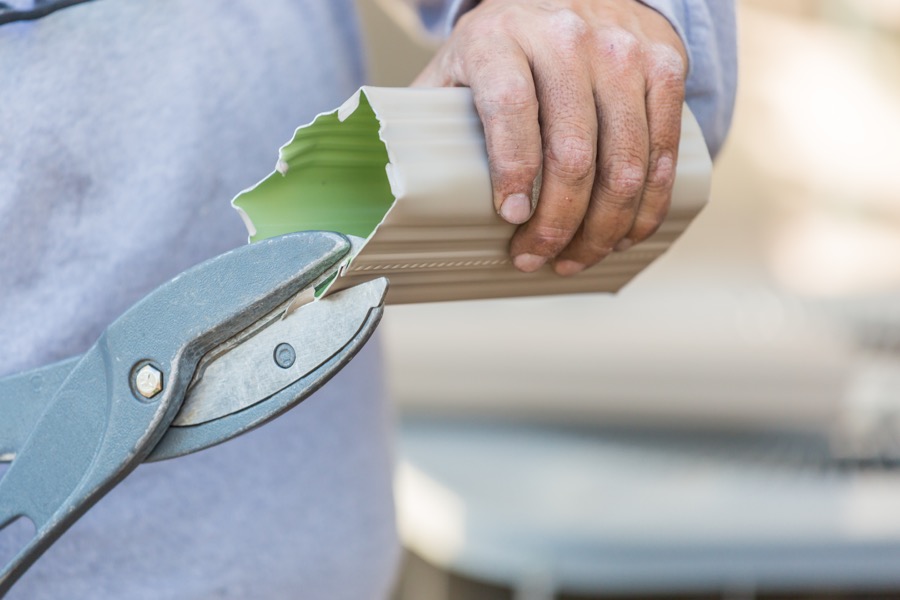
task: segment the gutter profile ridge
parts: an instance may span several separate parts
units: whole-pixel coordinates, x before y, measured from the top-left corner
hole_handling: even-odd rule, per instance
[[[347,288],[377,276],[388,276],[391,284],[387,300],[390,304],[587,292],[616,292],[666,251],[706,205],[710,192],[712,164],[699,126],[688,108],[684,106],[678,166],[668,218],[653,236],[630,250],[610,255],[603,262],[572,277],[558,277],[549,266],[525,275],[512,267],[507,246],[516,226],[503,221],[494,211],[484,133],[468,88],[384,88],[363,86],[340,107],[298,128],[290,142],[281,147],[276,169],[267,177],[231,201],[244,220],[252,241],[300,230],[332,230],[362,239],[352,256],[341,266],[340,273],[322,293]]]

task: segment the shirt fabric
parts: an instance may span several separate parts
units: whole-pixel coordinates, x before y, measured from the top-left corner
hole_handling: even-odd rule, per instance
[[[342,103],[362,82],[361,53],[352,0],[155,0],[148,2],[97,0],[59,11],[39,20],[0,25],[0,368],[6,374],[84,352],[111,320],[156,286],[202,260],[246,243],[247,233],[228,200],[272,170],[279,147],[299,124]],[[18,600],[69,599],[111,600],[240,598],[368,599],[387,596],[399,556],[392,506],[389,424],[378,355],[372,343],[345,370],[298,409],[249,434],[215,448],[175,460],[141,466],[76,523],[19,581],[7,598]]]
[[[278,149],[297,125],[339,105],[363,81],[359,40],[352,0],[155,0],[151,2],[99,0],[60,10],[39,20],[0,25],[0,375],[15,372],[84,352],[111,320],[156,286],[194,264],[246,242],[246,231],[227,200],[271,171]],[[7,598],[33,600],[66,598],[117,599],[302,598],[327,600],[381,598],[388,595],[399,556],[391,498],[391,418],[383,393],[377,342],[371,344],[331,382],[296,409],[264,427],[218,447],[175,460],[140,466],[71,528],[22,578]],[[732,4],[721,0],[647,1],[670,19],[687,44],[692,61],[687,96],[712,149],[717,149],[728,127],[734,84]],[[428,23],[442,31],[474,2],[455,0],[448,3],[424,2]],[[9,557],[9,537],[0,532],[0,560]]]

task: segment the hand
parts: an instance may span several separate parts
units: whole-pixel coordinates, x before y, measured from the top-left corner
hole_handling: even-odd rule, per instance
[[[485,129],[495,208],[505,220],[520,225],[509,245],[516,268],[531,273],[550,261],[559,275],[572,275],[600,261],[614,250],[622,251],[652,235],[664,219],[670,203],[678,149],[687,60],[686,51],[674,29],[662,15],[635,0],[484,0],[460,19],[449,39],[413,84],[425,86],[469,86]],[[531,199],[536,180],[540,181],[540,197],[533,209]]]

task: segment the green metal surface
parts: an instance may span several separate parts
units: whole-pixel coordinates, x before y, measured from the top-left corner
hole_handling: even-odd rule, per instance
[[[386,147],[379,136],[379,122],[364,92],[360,92],[359,107],[341,122],[336,111],[318,116],[311,124],[297,129],[292,140],[281,149],[278,170],[254,187],[234,198],[233,204],[243,210],[255,226],[256,233],[250,237],[253,242],[296,231],[311,230],[326,230],[366,238],[372,234],[394,202],[386,171],[389,160]]]

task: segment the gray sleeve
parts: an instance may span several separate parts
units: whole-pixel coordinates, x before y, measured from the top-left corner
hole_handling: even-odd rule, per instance
[[[433,34],[445,37],[449,34],[456,22],[461,15],[475,6],[479,0],[412,0],[417,6],[424,25]]]
[[[658,11],[669,20],[683,41],[689,57],[689,71],[686,83],[686,101],[699,122],[711,155],[715,157],[723,144],[731,122],[736,91],[737,65],[735,8],[732,0],[640,0],[646,5]]]

